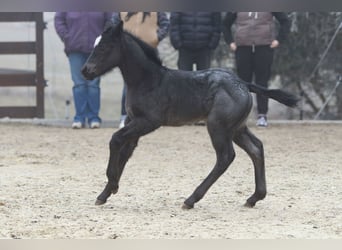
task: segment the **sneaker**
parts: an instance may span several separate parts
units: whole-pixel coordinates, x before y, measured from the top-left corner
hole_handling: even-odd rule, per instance
[[[124,127],[125,125],[125,120],[121,120],[119,126],[120,129]]]
[[[82,127],[82,123],[77,121],[75,122],[73,122],[72,125],[72,129],[81,129]]]
[[[259,127],[266,127],[268,126],[267,119],[266,115],[259,115],[257,121],[256,125]]]
[[[94,121],[90,123],[90,128],[93,129],[100,128],[100,122],[96,121]]]
[[[205,126],[206,124],[206,122],[204,121],[197,121],[199,122],[195,122],[194,125],[197,126]]]
[[[126,115],[122,115],[120,121],[119,127],[120,129],[124,127],[125,125],[125,123]]]

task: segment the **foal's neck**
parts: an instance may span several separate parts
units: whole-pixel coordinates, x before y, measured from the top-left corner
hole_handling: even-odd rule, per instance
[[[161,73],[162,66],[158,65],[150,59],[145,55],[141,48],[137,47],[139,45],[135,44],[132,45],[133,49],[127,46],[123,48],[123,55],[122,62],[119,66],[120,69],[125,82],[128,86],[131,85],[139,84],[143,81],[149,81],[152,77],[156,77],[157,75]]]

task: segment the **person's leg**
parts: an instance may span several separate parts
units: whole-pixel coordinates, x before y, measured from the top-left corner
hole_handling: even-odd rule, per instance
[[[211,58],[211,50],[209,49],[202,49],[196,52],[196,61],[195,61],[197,68],[197,70],[201,70],[210,68]]]
[[[254,65],[255,71],[254,69],[255,75],[255,83],[263,87],[267,88],[268,86],[268,82],[270,78],[271,74],[271,68],[273,60],[273,49],[271,48],[267,45],[263,46],[256,46],[255,49]],[[257,106],[258,114],[263,115],[267,115],[268,109],[268,98],[264,96],[261,95],[257,95]]]
[[[125,123],[124,123],[127,116],[127,114],[125,106],[126,100],[126,96],[127,88],[125,83],[124,82],[123,86],[121,102],[121,114],[119,128],[123,128],[125,125]]]
[[[97,128],[100,126],[101,120],[99,116],[100,108],[100,77],[99,77],[92,80],[85,80],[86,84],[87,92],[87,105],[85,117],[87,118],[89,126],[92,128]],[[80,62],[83,66],[87,60],[90,54],[84,53],[80,53]],[[84,79],[83,75],[80,73],[81,74],[79,77]]]
[[[83,66],[84,62],[84,58],[82,54],[83,53],[70,53],[68,56],[70,66],[71,74],[74,86],[73,87],[73,95],[75,110],[74,122],[81,123],[83,127],[84,126],[86,121],[86,116],[88,112],[87,97],[88,93],[87,86],[87,82],[83,77],[81,73],[81,67]]]
[[[236,68],[238,76],[243,80],[247,82],[251,82],[252,81],[253,73],[253,56],[252,47],[250,46],[238,46],[236,51],[235,54]]]
[[[177,63],[178,69],[182,70],[191,71],[193,70],[193,62],[194,64],[192,52],[188,50],[182,49],[180,49],[179,52],[178,62]]]
[[[122,116],[126,116],[127,114],[125,106],[126,98],[126,94],[127,88],[126,90],[126,85],[124,82],[123,87],[122,93],[121,106],[121,114]]]
[[[196,66],[196,70],[202,70],[210,68],[211,57],[211,53],[210,49],[200,49],[198,50],[194,50],[193,53],[193,59]],[[207,123],[203,120],[201,120],[199,121],[194,123],[194,125],[204,125]]]
[[[95,78],[94,80],[90,81],[88,81],[88,115],[87,113],[88,122],[91,128],[97,128],[100,126],[101,120],[99,116],[100,108],[100,99],[101,95],[100,88],[100,78]]]

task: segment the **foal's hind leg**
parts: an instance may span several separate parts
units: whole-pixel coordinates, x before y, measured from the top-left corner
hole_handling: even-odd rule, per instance
[[[264,156],[263,145],[261,141],[251,133],[251,132],[247,127],[243,127],[243,128],[239,130],[233,138],[234,142],[244,150],[245,150],[252,160],[253,161],[255,176],[255,192],[251,197],[247,199],[245,206],[249,207],[253,207],[257,201],[264,199],[266,195],[266,190],[265,169]]]
[[[226,128],[211,127],[208,122],[208,130],[211,137],[212,143],[216,152],[217,160],[215,165],[213,169],[207,177],[196,189],[193,193],[184,203],[182,209],[189,209],[193,208],[195,203],[202,199],[205,194],[209,189],[215,182],[227,169],[235,157],[235,153],[232,142],[231,136],[227,134]]]

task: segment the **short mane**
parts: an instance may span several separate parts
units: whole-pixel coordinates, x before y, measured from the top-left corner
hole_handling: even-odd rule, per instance
[[[139,46],[143,51],[146,56],[154,62],[159,65],[162,66],[162,62],[159,56],[158,51],[158,50],[149,45],[137,37],[130,33],[125,31],[124,33],[126,34],[134,40]]]

